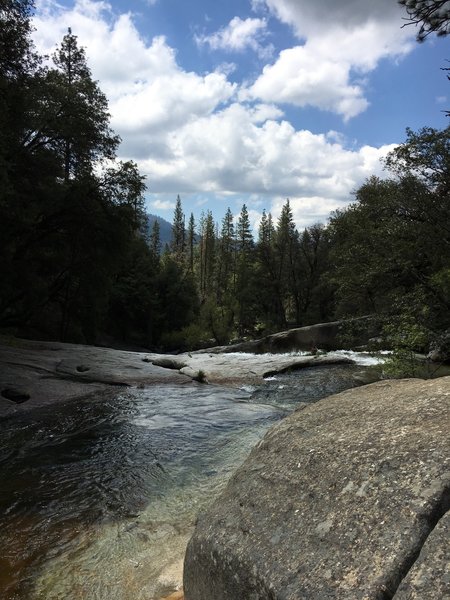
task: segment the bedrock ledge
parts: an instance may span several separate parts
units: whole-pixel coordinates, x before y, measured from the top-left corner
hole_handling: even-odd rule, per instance
[[[384,600],[450,600],[450,463],[450,377],[430,381],[416,380],[384,381],[332,396],[291,415],[270,430],[230,481],[226,489],[208,511],[200,515],[185,556],[184,587],[186,600]]]

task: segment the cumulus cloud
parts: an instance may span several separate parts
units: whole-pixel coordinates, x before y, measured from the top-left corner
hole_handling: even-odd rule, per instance
[[[157,199],[151,202],[151,206],[157,210],[167,211],[169,210],[173,210],[175,207],[175,202],[169,200],[165,200]]]
[[[398,29],[402,22],[403,10],[392,0],[354,0],[341,0],[337,2],[333,0],[253,0],[253,8],[257,9],[264,5],[278,18],[285,23],[291,25],[299,38],[315,37],[337,27],[344,27],[349,31],[359,27],[369,22],[382,24],[389,28],[395,29],[400,36]]]
[[[274,50],[272,45],[265,46],[263,43],[268,34],[267,29],[267,23],[266,19],[254,18],[248,18],[244,20],[236,16],[231,20],[227,26],[209,35],[204,34],[195,36],[195,40],[198,45],[207,45],[214,50],[224,50],[232,52],[242,52],[247,49],[252,49],[262,58],[269,58]]]
[[[266,66],[261,74],[249,88],[247,97],[270,102],[279,101],[302,107],[311,106],[337,113],[347,120],[364,111],[368,105],[361,77],[374,69],[382,58],[397,58],[409,52],[413,46],[411,32],[401,28],[401,8],[391,0],[343,0],[338,3],[328,0],[259,0],[253,7],[257,10],[263,1],[272,14],[291,27],[303,44],[281,51],[275,63]]]
[[[337,46],[333,58],[326,59],[327,44],[316,38],[299,47],[284,51],[273,65],[269,65],[245,93],[229,80],[230,66],[226,65],[208,73],[187,72],[178,64],[176,52],[162,35],[147,41],[139,34],[131,14],[114,14],[108,3],[78,0],[70,10],[48,0],[40,1],[35,22],[37,47],[44,52],[51,52],[70,26],[86,49],[90,67],[109,99],[113,129],[122,136],[121,158],[136,160],[142,172],[146,174],[150,192],[155,195],[152,207],[157,210],[173,210],[175,195],[190,193],[204,197],[235,196],[253,198],[251,210],[254,222],[264,205],[276,215],[278,204],[290,196],[298,226],[317,220],[325,220],[330,210],[343,205],[351,199],[350,194],[371,174],[379,171],[378,160],[389,147],[348,149],[344,138],[336,132],[320,135],[304,130],[296,130],[276,104],[281,100],[301,105],[310,103],[349,117],[363,109],[366,103],[361,85],[349,83],[350,72],[356,63],[352,56],[352,44]],[[361,51],[359,61],[362,70],[376,64],[373,53]],[[318,65],[312,60],[318,56],[323,57]]]

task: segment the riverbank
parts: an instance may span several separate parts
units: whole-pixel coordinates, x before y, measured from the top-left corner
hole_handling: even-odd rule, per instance
[[[174,384],[190,384],[194,382],[239,385],[245,382],[261,383],[265,377],[293,369],[332,364],[349,364],[353,361],[346,355],[279,354],[193,353],[173,355],[125,351],[108,348],[53,342],[42,342],[12,338],[0,342],[0,416],[65,401],[72,401],[82,397],[123,387]]]

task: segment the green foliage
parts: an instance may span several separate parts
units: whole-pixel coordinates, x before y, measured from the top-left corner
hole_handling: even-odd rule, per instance
[[[386,376],[395,378],[404,377],[415,377],[427,375],[424,369],[424,361],[418,357],[417,352],[422,351],[429,345],[430,337],[430,332],[422,325],[418,324],[414,317],[411,314],[403,313],[394,321],[389,322],[384,326],[383,335],[392,349],[392,353],[385,362],[383,366],[383,371]]]
[[[174,213],[172,245],[161,258],[158,225],[145,240],[144,181],[135,163],[116,161],[119,139],[111,129],[106,97],[92,77],[83,51],[70,29],[53,56],[54,66],[45,66],[30,42],[32,3],[26,0],[5,0],[0,7],[0,256],[0,327],[26,335],[92,342],[107,336],[150,346],[192,347],[212,343],[224,344],[237,335],[244,336],[348,316],[375,314],[384,323],[397,355],[426,349],[427,344],[450,326],[450,127],[440,131],[429,128],[407,133],[407,139],[386,158],[391,179],[371,178],[356,192],[354,202],[347,209],[336,212],[326,227],[317,224],[297,232],[290,203],[287,199],[275,226],[271,215],[264,212],[255,244],[247,208],[244,204],[236,222],[229,208],[219,230],[210,211],[202,215],[197,227],[192,214],[187,229],[179,195]],[[423,3],[407,4],[413,11]]]
[[[176,259],[179,263],[183,263],[185,259],[186,242],[185,221],[185,216],[182,210],[181,200],[178,194],[176,201],[172,226],[172,233],[171,250]]]
[[[179,267],[168,261],[161,265],[159,257],[159,241],[154,236],[152,249],[144,241],[144,180],[133,161],[121,162],[114,158],[120,140],[110,128],[106,97],[92,78],[83,50],[70,30],[53,56],[54,66],[44,68],[30,41],[32,3],[10,0],[0,6],[0,46],[3,50],[0,61],[0,248],[2,259],[0,263],[0,326],[21,334],[92,343],[107,336],[145,345],[157,344],[165,331],[182,327],[195,317],[197,299],[194,283]]]

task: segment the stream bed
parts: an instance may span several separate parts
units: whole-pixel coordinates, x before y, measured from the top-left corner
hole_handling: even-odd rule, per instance
[[[269,427],[293,410],[301,402],[309,403],[336,392],[355,386],[355,373],[361,370],[361,366],[346,365],[310,368],[270,378],[260,386],[244,386],[240,389],[198,384],[157,386],[104,394],[4,418],[0,423],[0,599],[9,600],[154,600],[164,597],[180,585],[184,552],[198,512],[220,493],[228,479]]]

